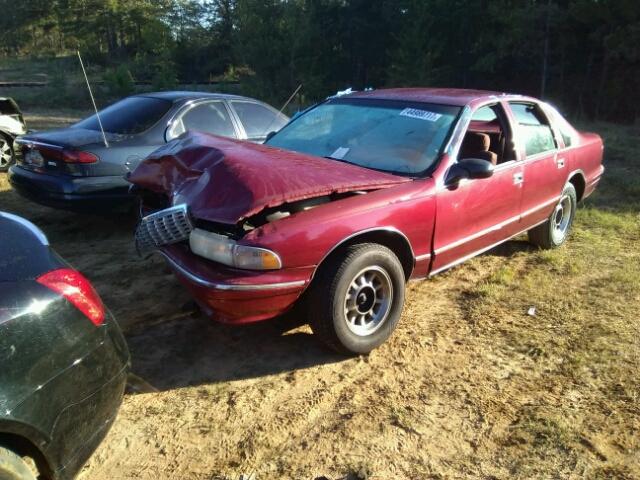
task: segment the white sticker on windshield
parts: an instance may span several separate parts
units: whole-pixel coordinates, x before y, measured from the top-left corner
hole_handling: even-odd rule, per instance
[[[400,115],[432,122],[436,122],[442,115],[437,113],[418,109],[410,108],[406,108],[400,112]]]
[[[350,149],[346,147],[338,147],[330,156],[330,157],[336,159],[341,160],[346,156]]]

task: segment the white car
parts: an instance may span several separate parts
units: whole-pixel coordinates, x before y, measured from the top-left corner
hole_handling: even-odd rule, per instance
[[[7,171],[10,166],[14,163],[15,159],[13,147],[13,143],[16,136],[26,133],[26,125],[22,113],[17,104],[12,98],[4,97],[0,97],[0,172]]]

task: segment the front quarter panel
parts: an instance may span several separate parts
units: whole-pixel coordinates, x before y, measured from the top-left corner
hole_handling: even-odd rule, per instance
[[[434,181],[430,178],[410,182],[394,187],[357,195],[344,199],[327,203],[317,207],[265,225],[251,232],[243,238],[242,243],[263,246],[277,252],[281,257],[284,268],[298,268],[318,265],[330,252],[344,241],[362,233],[378,230],[394,230],[408,239],[414,256],[420,259],[412,276],[425,276],[427,272],[435,215]]]

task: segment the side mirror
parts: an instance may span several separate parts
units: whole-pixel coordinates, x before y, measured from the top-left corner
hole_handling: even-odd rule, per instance
[[[473,158],[466,158],[460,160],[451,167],[447,175],[447,184],[456,183],[463,179],[479,179],[491,177],[493,175],[494,167],[492,163],[483,159]]]
[[[265,142],[266,142],[272,138],[276,133],[276,131],[271,131],[266,135]]]

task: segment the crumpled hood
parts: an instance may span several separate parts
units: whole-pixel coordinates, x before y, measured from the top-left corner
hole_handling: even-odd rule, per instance
[[[129,175],[128,180],[142,188],[168,195],[173,204],[186,203],[196,218],[221,223],[234,224],[265,209],[288,203],[320,196],[351,191],[379,189],[405,183],[410,179],[331,160],[267,146],[220,137],[202,133],[191,132],[156,150]]]

